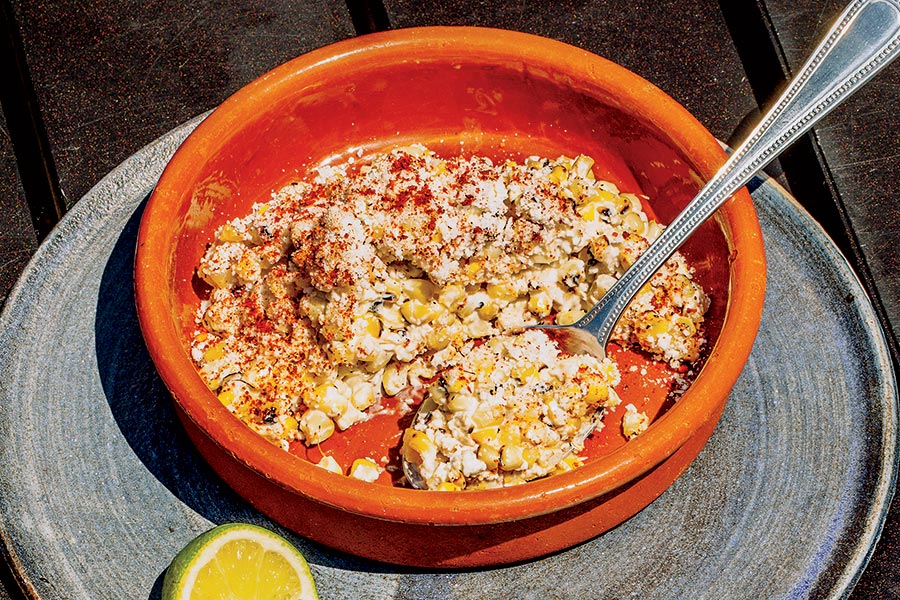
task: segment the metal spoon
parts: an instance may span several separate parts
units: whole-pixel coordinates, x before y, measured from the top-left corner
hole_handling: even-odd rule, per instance
[[[571,354],[585,353],[603,357],[613,329],[635,295],[696,229],[706,221],[727,199],[841,102],[859,89],[874,75],[893,60],[900,45],[900,0],[856,0],[846,8],[810,58],[770,110],[712,178],[584,317],[574,324],[565,326],[545,325],[536,327],[550,330],[560,349]],[[416,466],[408,463],[404,457],[403,466],[407,479],[413,487],[422,488],[424,484]],[[579,444],[594,430],[587,426],[572,444]],[[420,407],[416,419],[425,417],[434,407]]]
[[[542,326],[551,329],[561,349],[570,353],[587,353],[602,357],[615,325],[636,294],[665,262],[728,198],[842,101],[858,90],[874,75],[893,60],[900,45],[900,0],[859,0],[848,6],[800,72],[761,121],[712,178],[584,317],[570,326]]]

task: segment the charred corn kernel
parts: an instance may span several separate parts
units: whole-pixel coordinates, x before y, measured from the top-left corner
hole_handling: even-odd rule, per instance
[[[222,340],[206,349],[203,354],[203,358],[206,363],[214,362],[224,357],[226,344],[225,340]]]
[[[404,318],[410,323],[414,325],[421,325],[432,321],[440,313],[437,303],[428,303],[417,300],[408,300],[400,306],[400,311]]]
[[[503,469],[507,471],[514,471],[523,468],[525,466],[525,461],[523,455],[523,449],[518,446],[506,446],[501,450],[500,457],[500,464]]]
[[[644,412],[638,412],[636,407],[632,404],[628,404],[622,420],[622,432],[625,437],[631,439],[644,432],[649,427],[649,418]]]
[[[623,217],[622,222],[622,227],[630,233],[643,234],[646,228],[646,225],[638,213],[630,212]]]
[[[408,381],[408,365],[395,362],[390,362],[384,369],[382,377],[382,388],[386,396],[394,396],[407,387]]]
[[[438,295],[438,302],[449,309],[454,311],[460,307],[466,300],[466,293],[463,286],[456,284],[455,283],[442,287]]]
[[[350,477],[363,481],[370,482],[375,482],[384,470],[376,462],[369,458],[357,458],[352,464],[349,474]]]
[[[600,381],[592,381],[588,386],[585,396],[585,401],[592,405],[602,404],[602,403],[606,402],[609,397],[609,389],[607,383]]]
[[[298,431],[299,425],[297,419],[292,416],[286,416],[282,423],[285,432],[292,433]]]
[[[570,325],[575,323],[585,315],[585,312],[579,309],[569,309],[571,310],[560,311],[556,317],[556,324],[563,325]]]
[[[552,307],[552,301],[548,293],[542,290],[540,290],[530,295],[527,305],[528,310],[539,317],[543,317],[549,315]]]
[[[483,445],[478,448],[476,455],[478,459],[485,463],[486,467],[491,470],[495,469],[499,466],[500,460],[500,453],[498,449],[491,446]]]
[[[452,482],[448,482],[444,481],[439,484],[436,489],[438,491],[459,491],[462,489],[456,484]]]
[[[490,298],[496,301],[508,303],[513,301],[518,298],[518,295],[511,285],[503,283],[491,283],[486,286],[485,291]]]
[[[486,428],[478,429],[472,432],[471,437],[474,441],[480,445],[498,446],[498,438],[500,434],[500,425],[494,425]]]
[[[322,457],[322,459],[315,465],[326,470],[333,473],[340,474],[344,474],[338,462],[331,456],[327,455]]]
[[[310,409],[303,414],[298,421],[298,425],[299,429],[304,436],[307,445],[315,445],[323,442],[331,436],[335,430],[335,425],[331,418],[323,411],[315,409]]]
[[[404,280],[402,285],[403,291],[408,298],[412,300],[416,300],[422,303],[426,303],[431,300],[434,294],[435,288],[434,284],[430,281],[426,279],[416,278]]]
[[[481,307],[476,310],[476,311],[482,320],[489,321],[495,318],[499,312],[500,309],[496,302],[489,301],[484,303]]]
[[[226,407],[230,406],[233,402],[235,398],[235,394],[232,390],[228,389],[229,390],[224,390],[219,393],[218,396],[219,401]]]
[[[230,223],[225,223],[219,231],[218,239],[223,242],[230,242],[235,243],[243,241],[243,235]]]
[[[450,396],[447,402],[447,408],[453,412],[468,412],[475,409],[478,403],[478,399],[469,394],[461,393],[457,393],[450,395]]]

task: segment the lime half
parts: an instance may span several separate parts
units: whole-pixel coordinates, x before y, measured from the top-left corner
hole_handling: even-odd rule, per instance
[[[314,600],[318,598],[311,572],[303,555],[284,538],[264,528],[245,523],[231,523],[218,526],[197,537],[180,551],[167,569],[163,584],[161,600],[252,600]]]

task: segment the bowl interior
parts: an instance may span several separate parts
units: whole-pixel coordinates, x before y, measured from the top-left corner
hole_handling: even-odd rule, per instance
[[[192,369],[188,346],[197,304],[205,292],[194,271],[217,226],[249,212],[253,203],[267,200],[283,184],[306,177],[315,166],[360,159],[375,151],[418,141],[445,155],[478,153],[497,159],[586,154],[595,159],[595,176],[615,182],[622,190],[648,196],[650,210],[665,224],[687,203],[724,157],[713,138],[677,104],[645,81],[618,66],[568,46],[519,33],[437,28],[354,40],[295,59],[251,84],[214,111],[185,142],[163,175],[144,215],[138,259],[138,297],[142,323],[155,364],[188,417],[242,460],[288,486],[350,510],[381,512],[395,501],[421,503],[422,492],[386,488],[373,500],[369,485],[311,468],[302,447],[291,457],[256,436],[226,412]],[[620,394],[657,419],[647,434],[625,445],[614,423],[590,443],[591,462],[578,472],[503,490],[467,493],[454,512],[491,500],[499,508],[479,514],[484,519],[509,518],[536,497],[567,488],[567,503],[612,489],[625,471],[634,475],[655,465],[687,438],[688,433],[677,433],[720,408],[736,375],[733,369],[704,380],[705,393],[695,395],[693,389],[673,408],[668,388],[655,382],[667,369],[631,351],[619,354],[624,380]],[[756,227],[755,216],[745,208],[730,207],[708,223],[682,248],[713,302],[707,320],[708,345],[714,356],[734,300],[735,231]],[[362,457],[370,444],[389,448],[399,440],[399,423],[375,420],[335,436],[328,451]],[[649,442],[653,432],[685,403],[701,405],[682,414],[664,442]],[[753,333],[752,317],[731,339],[751,338],[735,346],[740,364],[746,359]],[[453,506],[446,496],[426,501],[436,511]],[[613,461],[628,463],[626,470],[614,476]]]

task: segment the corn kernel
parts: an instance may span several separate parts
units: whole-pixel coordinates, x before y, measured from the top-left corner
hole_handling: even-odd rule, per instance
[[[491,283],[486,286],[485,290],[490,298],[499,301],[508,303],[517,299],[518,295],[511,285],[504,283]]]
[[[522,454],[523,459],[527,466],[533,465],[538,462],[541,456],[541,452],[539,448],[535,446],[529,446],[523,449]]]
[[[631,212],[622,217],[622,227],[630,233],[642,234],[647,227],[639,214]]]
[[[380,336],[382,329],[382,323],[375,315],[371,313],[366,314],[358,320],[363,321],[363,329],[369,336],[377,338]]]
[[[497,446],[498,438],[500,434],[500,428],[498,424],[493,426],[487,427],[475,430],[471,434],[471,438],[480,445]]]
[[[628,404],[622,420],[622,432],[625,437],[631,439],[644,432],[649,426],[649,418],[645,413],[637,411],[636,407],[632,404]]]
[[[487,445],[483,445],[478,448],[476,455],[478,459],[485,463],[486,467],[490,470],[494,470],[499,466],[500,460],[500,453],[497,448]]]
[[[569,309],[571,310],[560,311],[556,317],[556,324],[561,325],[570,325],[575,323],[581,319],[585,314],[585,312],[579,309]]]
[[[329,438],[335,432],[335,426],[333,421],[325,412],[315,409],[310,409],[305,412],[298,421],[299,430],[303,433],[307,445],[319,444]]]
[[[404,450],[410,450],[416,452],[420,457],[435,451],[437,447],[432,439],[426,433],[413,429],[407,429],[404,433],[403,444]],[[415,457],[406,456],[407,460],[414,459],[413,462],[421,462],[415,460]]]
[[[353,461],[350,471],[349,476],[356,479],[370,483],[376,481],[384,469],[371,459],[367,458],[359,458]]]
[[[519,426],[515,425],[507,425],[500,429],[498,436],[498,441],[501,446],[519,445],[522,440],[522,435]]]
[[[336,460],[331,456],[327,455],[322,457],[322,459],[315,465],[326,470],[333,473],[340,474],[344,474],[340,466]]]
[[[551,171],[548,175],[547,179],[554,183],[559,184],[566,180],[567,176],[567,172],[565,168],[561,165],[556,165]]]
[[[462,393],[455,393],[450,396],[447,405],[448,410],[455,412],[468,412],[475,409],[478,403],[477,398],[468,394]]]
[[[261,266],[259,261],[251,252],[244,252],[235,266],[235,273],[239,278],[245,282],[254,282],[260,279],[261,275]]]
[[[203,357],[205,363],[214,362],[224,357],[226,344],[225,340],[222,340],[211,346],[204,352]]]
[[[415,278],[405,280],[401,286],[407,298],[418,301],[422,303],[426,303],[432,299],[434,293],[435,287],[433,283],[426,279]]]
[[[438,299],[439,303],[451,310],[455,310],[461,306],[466,300],[466,293],[463,286],[456,284],[451,284],[443,287],[438,295]]]
[[[472,416],[472,420],[477,428],[484,428],[494,425],[498,425],[502,423],[502,417],[495,415],[493,409],[487,405],[483,404],[478,406]]]
[[[669,332],[669,322],[662,318],[657,318],[650,324],[645,333],[649,336],[658,336]]]
[[[232,390],[228,389],[229,390],[224,390],[219,393],[218,396],[219,401],[226,407],[230,406],[233,402],[235,398],[235,394]]]
[[[482,261],[475,260],[468,263],[465,268],[465,272],[469,277],[473,278],[479,274],[482,270],[484,265]]]
[[[243,242],[243,235],[230,223],[226,223],[221,228],[219,232],[218,239],[223,242],[230,242],[234,243]]]
[[[500,462],[503,469],[507,471],[514,471],[522,468],[525,466],[525,462],[522,448],[518,446],[505,446],[502,450],[500,456]]]
[[[593,381],[589,384],[587,392],[585,395],[585,401],[591,405],[596,405],[604,403],[609,397],[609,389],[605,382]]]
[[[499,306],[494,302],[490,301],[485,303],[479,308],[476,311],[482,320],[489,321],[495,318],[499,312]]]
[[[552,306],[552,301],[548,293],[542,290],[534,293],[530,295],[527,305],[529,311],[540,317],[546,316],[550,313]]]
[[[391,362],[386,366],[382,375],[382,388],[386,396],[394,396],[407,387],[408,381],[408,364],[402,364],[395,362]]]
[[[575,160],[572,166],[572,170],[578,177],[585,178],[592,172],[592,167],[594,163],[593,159],[584,155],[579,155]]]
[[[448,346],[450,342],[450,337],[446,331],[436,329],[429,332],[426,336],[426,346],[431,350],[437,351],[442,350]]]
[[[462,489],[456,483],[444,481],[439,484],[435,489],[438,491],[459,491]]]
[[[511,375],[522,383],[526,382],[539,373],[539,369],[537,365],[529,363],[521,363],[512,368]]]
[[[439,312],[436,304],[427,303],[415,299],[404,302],[400,307],[400,311],[404,318],[410,323],[414,325],[421,325],[432,321],[437,316]]]

